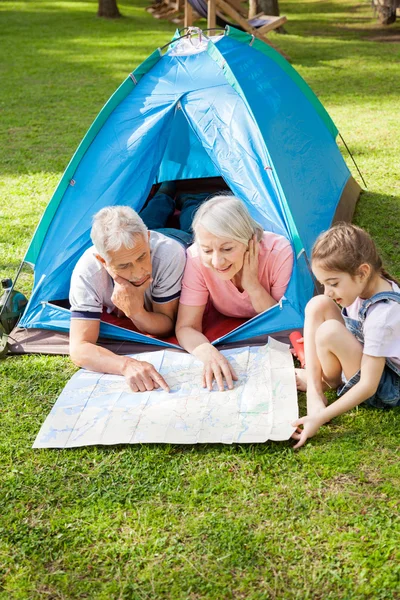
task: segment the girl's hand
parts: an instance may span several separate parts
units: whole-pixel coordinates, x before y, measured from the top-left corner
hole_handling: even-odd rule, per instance
[[[298,355],[296,349],[294,347],[290,347],[290,351],[294,357],[298,358]],[[297,339],[297,343],[300,344],[304,344],[304,339],[305,338],[301,337]]]
[[[242,272],[241,287],[249,293],[259,288],[260,284],[258,277],[259,255],[259,243],[254,235],[252,239],[249,242],[248,250],[245,252]]]
[[[209,391],[212,391],[213,381],[215,378],[219,391],[224,391],[224,379],[225,379],[228,389],[233,389],[233,380],[239,380],[233,368],[227,359],[210,343],[204,343],[195,348],[192,354],[204,363],[203,378],[203,387],[207,387]]]
[[[292,439],[298,440],[297,444],[292,449],[298,449],[306,443],[307,439],[314,436],[324,422],[321,416],[321,412],[313,415],[308,415],[297,420],[292,423],[292,427],[296,427],[296,431],[292,435]],[[300,429],[301,424],[304,428]]]

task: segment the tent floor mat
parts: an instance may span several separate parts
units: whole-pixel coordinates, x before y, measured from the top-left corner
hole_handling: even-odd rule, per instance
[[[9,336],[9,354],[14,355],[34,354],[57,355],[69,355],[69,333],[63,332],[40,329],[25,329],[16,327]],[[158,351],[164,348],[154,344],[100,338],[97,344],[119,355],[134,354],[152,351]],[[239,342],[218,345],[219,350],[252,345],[263,345],[267,343],[269,335],[265,335],[254,337],[248,340],[243,340]],[[289,344],[289,335],[292,330],[287,330],[271,334],[271,337],[281,342]]]

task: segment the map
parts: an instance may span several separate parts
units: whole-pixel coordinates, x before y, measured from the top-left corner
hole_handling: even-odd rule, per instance
[[[133,394],[123,376],[95,373],[82,369],[73,376],[60,395],[40,430],[34,443],[33,448],[69,448],[90,445],[150,443],[192,444],[201,443],[247,443],[289,439],[294,430],[291,424],[298,416],[297,395],[293,360],[288,346],[270,338],[268,344],[261,347],[245,347],[222,351],[239,375],[233,389],[220,392],[215,387],[211,392],[202,387],[202,363],[189,354],[167,350],[131,355],[135,359],[151,362],[171,387],[169,394],[161,389]]]

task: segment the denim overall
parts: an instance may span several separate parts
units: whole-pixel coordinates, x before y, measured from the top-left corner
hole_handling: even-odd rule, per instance
[[[386,358],[386,364],[376,393],[364,402],[369,405],[380,408],[388,408],[396,406],[400,406],[400,368],[390,358]],[[356,338],[362,344],[364,344],[364,335],[363,328],[368,309],[374,304],[378,302],[386,302],[390,300],[400,303],[400,293],[388,291],[376,294],[363,302],[359,311],[358,320],[353,319],[347,316],[346,308],[342,308],[342,316],[345,322],[346,327]],[[357,371],[338,391],[338,395],[341,396],[357,383],[360,379],[360,371]]]

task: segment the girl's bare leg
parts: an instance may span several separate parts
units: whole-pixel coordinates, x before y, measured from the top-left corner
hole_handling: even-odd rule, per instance
[[[306,369],[302,368],[295,368],[296,386],[298,391],[305,392],[306,392],[307,388],[307,373]],[[331,389],[331,386],[327,384],[324,380],[322,383],[323,392],[329,389]]]
[[[323,369],[318,355],[316,342],[317,338],[317,332],[323,323],[333,319],[344,326],[344,322],[339,309],[335,302],[326,296],[320,295],[311,299],[306,308],[305,314],[304,337],[305,362],[307,375],[306,379],[307,397],[307,414],[312,414],[321,410],[326,406],[327,401],[324,395]]]
[[[348,380],[360,369],[363,348],[356,338],[349,332],[340,315],[340,320],[334,318],[328,319],[321,323],[315,333],[315,355],[318,362],[322,378],[313,387],[310,375],[310,369],[296,369],[296,378],[297,386],[300,391],[308,391],[307,398],[307,411],[319,410],[323,407],[321,403],[317,404],[318,397],[312,396],[313,391],[317,390],[317,394],[322,393],[320,400],[326,406],[326,399],[323,392],[330,387],[336,389],[341,383],[342,370]],[[317,370],[314,364],[314,375]]]
[[[303,392],[307,391],[307,373],[305,369],[301,368],[302,369],[296,368],[295,369],[295,373],[297,390]]]
[[[316,340],[316,347],[317,353],[322,369],[322,376],[324,381],[332,388],[336,388],[340,385],[342,380],[341,375],[343,370],[346,379],[350,379],[360,368],[361,364],[363,349],[362,345],[351,332],[347,330],[346,326],[336,320],[328,320],[323,323],[317,331]]]

